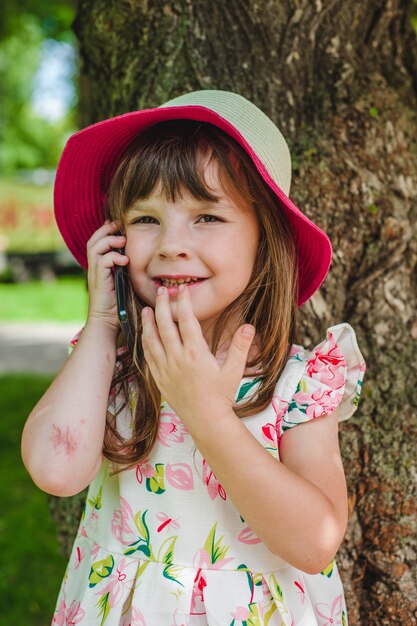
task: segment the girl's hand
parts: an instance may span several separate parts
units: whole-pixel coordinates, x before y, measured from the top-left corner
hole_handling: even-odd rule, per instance
[[[143,331],[142,340],[145,357],[155,381],[163,397],[179,416],[188,430],[192,433],[198,426],[199,421],[204,420],[206,424],[222,417],[232,411],[237,389],[243,375],[249,350],[256,330],[248,325],[239,328],[232,340],[226,361],[220,366],[204,338],[199,321],[194,315],[191,298],[188,290],[185,286],[179,290],[177,309],[178,313],[178,328],[173,319],[167,288],[159,288],[154,312],[150,307],[145,308],[142,313]],[[243,330],[248,330],[250,334],[243,334]]]
[[[112,249],[125,247],[126,237],[116,234],[120,229],[119,223],[107,221],[91,237],[87,245],[88,267],[89,307],[88,318],[98,320],[119,328],[114,278],[112,268],[116,265],[126,266],[129,260],[126,256]]]

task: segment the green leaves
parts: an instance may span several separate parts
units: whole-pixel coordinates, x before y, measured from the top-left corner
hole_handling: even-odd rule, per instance
[[[108,555],[105,559],[93,563],[90,571],[89,580],[89,587],[93,588],[105,578],[106,578],[112,573],[114,566],[114,559],[112,555]]]
[[[252,381],[242,384],[239,390],[237,398],[237,402],[241,400],[250,390],[252,388],[259,382],[262,380],[262,377],[257,377]]]
[[[155,466],[155,473],[153,477],[146,479],[146,486],[147,490],[153,493],[158,494],[165,492],[165,481],[164,483],[165,476],[164,472],[165,472],[164,464],[158,463]]]
[[[150,545],[150,536],[149,529],[146,523],[145,517],[146,517],[147,510],[142,514],[140,510],[137,513],[134,520],[136,528],[137,528],[139,537],[138,540],[130,544],[124,554],[128,556],[133,554],[136,552],[141,552],[147,557],[153,560],[154,559],[151,546]]]

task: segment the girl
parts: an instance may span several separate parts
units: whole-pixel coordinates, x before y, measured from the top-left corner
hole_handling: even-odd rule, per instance
[[[343,592],[334,558],[347,524],[347,493],[338,443],[338,421],[349,418],[356,408],[365,366],[350,325],[332,326],[321,343],[310,351],[297,344],[297,308],[312,296],[325,278],[332,257],[329,238],[289,201],[290,159],[286,142],[277,127],[254,105],[237,94],[211,90],[186,94],[156,109],[132,112],[88,127],[70,138],[59,165],[55,188],[56,219],[66,243],[79,262],[88,269],[89,307],[87,322],[68,361],[29,416],[22,438],[23,460],[35,483],[48,493],[69,497],[90,485],[82,519],[58,600],[52,624],[123,626],[201,626],[347,624]],[[113,273],[116,265],[128,275],[127,333],[120,333]]]

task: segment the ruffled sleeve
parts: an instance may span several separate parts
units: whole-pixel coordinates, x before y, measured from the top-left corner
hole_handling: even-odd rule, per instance
[[[362,383],[366,367],[364,359],[359,349],[353,328],[347,322],[329,328],[326,333],[326,339],[309,351],[295,345],[290,357],[297,362],[297,367],[293,371],[296,377],[292,376],[293,390],[292,395],[288,399],[286,410],[282,412],[279,427],[280,436],[287,430],[299,424],[333,412],[337,407],[339,421],[346,420],[354,413],[357,408],[362,387]]]

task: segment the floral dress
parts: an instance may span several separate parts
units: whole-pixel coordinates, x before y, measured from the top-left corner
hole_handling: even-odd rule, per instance
[[[255,534],[234,507],[179,418],[167,403],[162,401],[158,437],[149,459],[133,468],[111,477],[106,459],[89,489],[82,518],[61,588],[52,625],[113,626],[304,626],[348,624],[342,585],[334,560],[319,574],[309,575],[295,568],[270,551]],[[365,366],[352,328],[346,323],[328,328],[326,339],[310,351],[295,344],[277,385],[272,402],[262,413],[241,418],[252,435],[278,462],[280,439],[286,430],[306,421],[331,413],[337,406],[340,420],[348,419],[357,408]],[[235,400],[240,402],[256,392],[260,377],[243,378]],[[133,413],[129,407],[118,415],[118,427],[124,435],[129,433]]]

